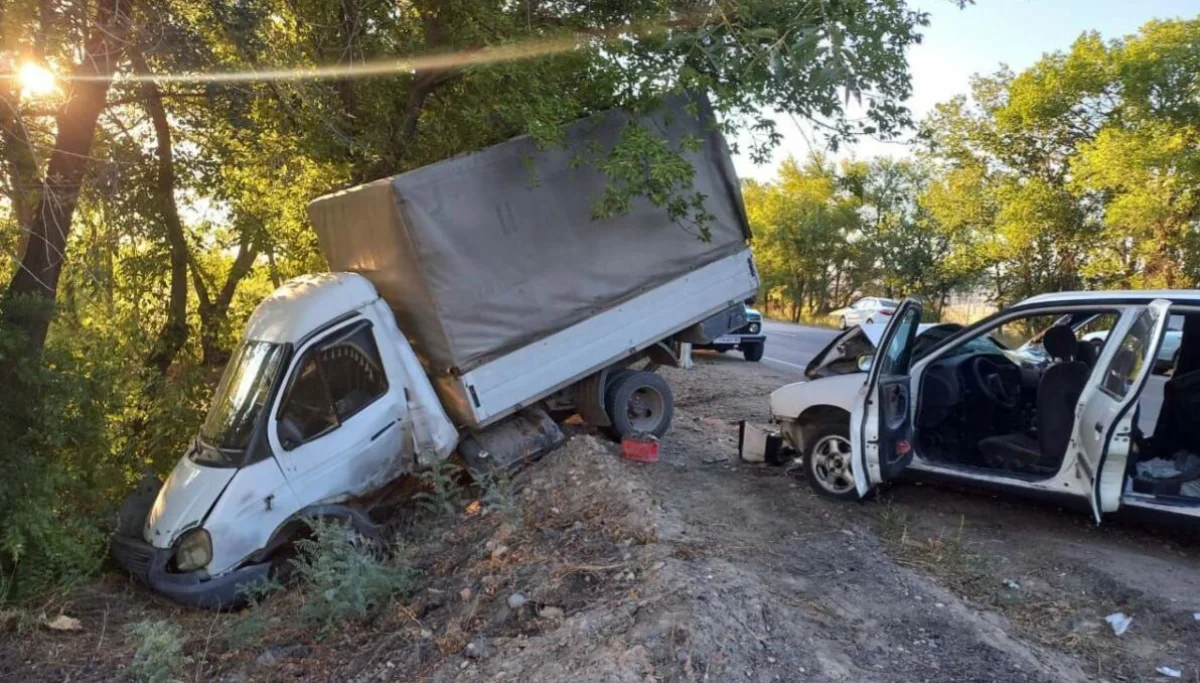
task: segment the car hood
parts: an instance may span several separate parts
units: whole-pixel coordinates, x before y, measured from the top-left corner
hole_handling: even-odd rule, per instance
[[[805,369],[805,375],[810,379],[860,372],[857,365],[858,357],[865,354],[873,354],[878,346],[887,327],[884,322],[854,326],[837,335],[827,346],[815,356]],[[938,325],[934,324],[918,324],[918,335]]]
[[[144,539],[152,545],[162,548],[169,547],[182,531],[199,526],[237,472],[237,468],[197,465],[186,454],[178,463],[161,489],[149,514],[143,531]]]

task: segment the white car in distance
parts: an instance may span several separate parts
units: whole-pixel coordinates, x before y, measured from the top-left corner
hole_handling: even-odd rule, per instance
[[[844,330],[857,325],[865,324],[886,323],[894,313],[898,305],[896,301],[891,299],[875,297],[865,297],[857,300],[846,307],[832,311],[828,316],[838,322],[840,329]]]
[[[867,327],[843,334],[806,369],[811,380],[784,386],[771,395],[771,409],[786,441],[804,456],[805,476],[818,494],[844,500],[858,500],[883,483],[909,473],[1020,491],[1090,507],[1096,519],[1120,509],[1135,508],[1184,516],[1194,523],[1200,514],[1200,421],[1194,420],[1200,398],[1200,337],[1182,335],[1178,364],[1170,380],[1150,378],[1172,316],[1200,316],[1200,291],[1052,293],[1028,299],[969,327],[919,326],[921,304],[906,299],[883,331]],[[1098,346],[1082,338],[1092,329],[1110,329],[1109,340]],[[1159,381],[1163,399],[1157,408],[1143,390]]]

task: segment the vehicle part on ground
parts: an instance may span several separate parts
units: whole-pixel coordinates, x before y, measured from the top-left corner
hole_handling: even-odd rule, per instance
[[[850,501],[860,499],[855,487],[851,466],[851,447],[848,423],[840,421],[825,421],[816,425],[807,439],[803,458],[805,475],[812,489],[821,496],[837,500]]]
[[[648,433],[660,437],[668,430],[673,416],[673,395],[667,382],[657,374],[643,371],[631,371],[617,374],[611,382],[606,399],[606,409],[612,422],[610,429],[613,436],[620,438],[642,433]]]

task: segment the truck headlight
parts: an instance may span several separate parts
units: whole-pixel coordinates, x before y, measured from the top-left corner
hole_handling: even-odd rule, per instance
[[[751,323],[749,326],[750,333],[758,333],[760,329],[759,323]]]
[[[178,544],[174,556],[174,564],[177,570],[185,572],[196,570],[208,565],[212,558],[212,546],[210,534],[205,529],[196,529],[185,534]]]

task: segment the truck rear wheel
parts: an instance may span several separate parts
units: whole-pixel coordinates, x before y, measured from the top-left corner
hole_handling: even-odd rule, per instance
[[[613,437],[619,439],[636,434],[652,434],[659,438],[669,429],[673,414],[673,395],[666,380],[654,373],[642,371],[631,371],[615,374],[606,392],[605,408],[612,423],[608,430]]]

